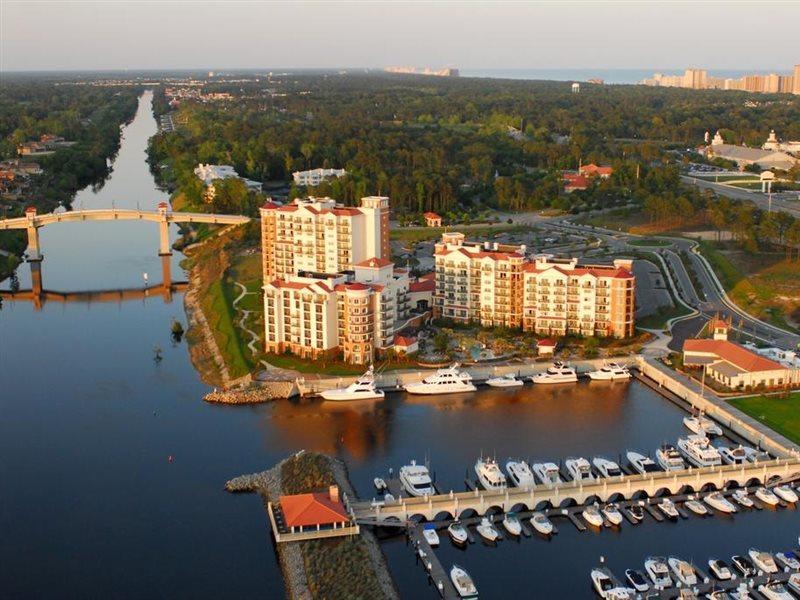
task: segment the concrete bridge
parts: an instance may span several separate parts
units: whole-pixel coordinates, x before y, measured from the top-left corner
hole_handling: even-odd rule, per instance
[[[671,495],[771,483],[777,480],[788,480],[800,478],[800,458],[792,457],[761,461],[740,466],[726,465],[717,467],[691,468],[681,471],[652,473],[645,475],[627,475],[597,480],[589,483],[569,482],[559,485],[538,485],[528,488],[511,488],[497,492],[478,490],[421,497],[410,497],[375,506],[369,501],[350,502],[350,507],[356,519],[363,524],[388,525],[404,523],[410,520],[431,520],[464,518],[491,513],[534,510],[581,505],[588,503],[629,500],[639,498]]]
[[[164,256],[172,254],[169,242],[168,227],[169,223],[204,223],[226,225],[248,223],[251,219],[247,216],[200,213],[172,212],[166,202],[161,202],[155,211],[110,208],[60,212],[39,215],[34,207],[27,208],[25,216],[11,219],[0,220],[0,230],[26,230],[28,237],[27,259],[32,262],[43,260],[39,242],[38,229],[50,224],[65,222],[96,221],[116,221],[129,220],[148,221],[158,223],[160,235],[159,255]]]

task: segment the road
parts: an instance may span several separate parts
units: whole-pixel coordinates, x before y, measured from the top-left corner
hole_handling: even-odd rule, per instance
[[[737,200],[749,201],[755,204],[760,208],[764,210],[769,210],[769,198],[764,194],[721,184],[710,181],[706,181],[688,176],[682,175],[681,178],[684,182],[695,185],[701,189],[709,189],[720,195]],[[789,193],[777,194],[772,194],[772,210],[786,212],[797,218],[800,218],[800,201],[787,199],[795,195]]]

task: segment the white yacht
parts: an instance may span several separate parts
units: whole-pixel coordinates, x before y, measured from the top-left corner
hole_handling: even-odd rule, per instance
[[[385,395],[383,390],[377,389],[374,376],[374,367],[371,365],[366,373],[359,377],[355,382],[344,388],[339,388],[322,391],[320,394],[323,399],[331,401],[347,401],[367,399],[383,399]]]
[[[609,380],[630,379],[631,375],[627,366],[619,364],[615,362],[612,362],[602,365],[598,370],[589,372],[587,373],[590,379],[595,380]]]
[[[412,460],[411,464],[401,467],[399,471],[399,479],[405,491],[410,495],[419,497],[433,495],[436,493],[428,470],[425,466],[416,464],[416,461]]]
[[[591,462],[600,475],[600,476],[608,478],[622,475],[622,471],[617,463],[603,457],[594,457]]]
[[[685,438],[680,438],[677,443],[678,448],[690,463],[698,467],[704,467],[721,465],[722,461],[720,454],[710,443],[707,437],[700,435],[690,435]]]
[[[726,581],[731,579],[733,575],[729,566],[722,560],[711,558],[708,562],[709,569],[716,578],[721,581]]]
[[[800,558],[795,552],[790,550],[790,551],[776,553],[775,557],[776,561],[784,567],[795,571],[800,570]]]
[[[471,577],[466,570],[458,565],[454,564],[450,571],[450,578],[458,593],[461,598],[477,598],[478,594],[477,589]]]
[[[467,372],[459,371],[459,364],[455,363],[448,368],[436,370],[436,373],[425,378],[422,381],[410,383],[405,386],[405,391],[411,394],[432,395],[467,392],[475,391],[476,387],[471,381],[471,377]]]
[[[534,475],[526,461],[519,459],[510,459],[505,463],[505,468],[509,478],[516,487],[525,488],[531,487],[535,485]]]
[[[756,463],[760,461],[770,460],[770,456],[766,452],[755,449],[747,446],[742,446],[748,461],[752,463]]]
[[[560,484],[564,482],[561,480],[559,469],[557,465],[551,462],[547,462],[545,463],[535,463],[532,468],[535,474],[543,484],[549,485]]]
[[[722,431],[720,427],[710,419],[700,414],[698,415],[693,415],[682,418],[684,425],[694,433],[699,435],[712,436],[718,436],[722,435]]]
[[[698,583],[696,572],[690,563],[674,556],[668,559],[669,566],[675,576],[683,585],[690,586],[696,585]]]
[[[643,593],[649,590],[650,586],[644,574],[637,570],[631,569],[627,569],[625,572],[625,577],[628,582],[637,593]]]
[[[490,378],[486,380],[486,384],[491,387],[505,388],[510,387],[519,387],[524,385],[524,381],[516,377],[515,373],[511,373],[504,375]]]
[[[703,498],[704,502],[713,508],[723,513],[730,514],[737,512],[736,506],[723,496],[721,492],[716,491],[707,495]]]
[[[628,451],[626,455],[627,458],[632,467],[640,474],[644,474],[661,471],[660,469],[653,460],[646,456],[634,451]]]
[[[741,465],[747,463],[747,457],[743,447],[741,446],[732,448],[723,444],[717,444],[716,447],[721,457],[724,464]]]
[[[590,574],[593,586],[599,597],[605,600],[628,600],[634,597],[631,591],[615,582],[611,573],[607,568],[593,568]]]
[[[796,492],[788,485],[784,484],[784,485],[775,486],[772,491],[781,499],[786,502],[794,504],[798,502],[798,496]]]
[[[675,471],[684,470],[686,467],[685,463],[679,451],[673,446],[669,444],[665,444],[656,449],[656,460],[661,468],[665,471]]]
[[[613,503],[609,503],[604,506],[601,511],[610,524],[617,526],[621,525],[623,518],[621,513],[617,504]]]
[[[747,556],[735,555],[731,559],[733,564],[743,578],[754,577],[757,573],[757,569],[751,560]]]
[[[644,518],[644,510],[642,506],[638,504],[630,504],[627,508],[623,509],[630,518],[636,523],[641,522]]]
[[[694,513],[700,516],[705,516],[709,514],[707,507],[702,503],[693,497],[691,497],[684,502],[684,506]]]
[[[491,458],[479,457],[474,465],[474,469],[480,483],[486,491],[496,491],[506,489],[507,485],[507,481],[505,476],[495,460]]]
[[[666,559],[662,557],[648,557],[645,561],[645,571],[652,581],[654,586],[658,588],[664,588],[671,587],[673,582],[670,576],[669,569]]]
[[[601,528],[603,525],[603,517],[597,505],[587,505],[583,510],[582,515],[584,519],[589,524],[596,527]]]
[[[790,576],[787,582],[789,589],[797,593],[800,597],[800,573],[795,573]]]
[[[447,530],[450,537],[453,542],[458,545],[463,545],[467,543],[469,539],[468,533],[466,529],[460,521],[454,521],[448,526]]]
[[[423,531],[423,535],[425,539],[431,547],[435,547],[439,545],[440,541],[439,535],[438,535],[435,524],[429,523],[424,526]]]
[[[758,586],[758,591],[768,600],[794,600],[794,596],[786,589],[783,584],[777,581],[769,581]]]
[[[534,512],[530,518],[530,522],[534,529],[543,535],[548,536],[554,532],[554,526],[544,513],[538,512]]]
[[[516,536],[520,536],[522,533],[522,526],[519,518],[515,513],[511,512],[507,512],[504,516],[502,523],[504,527],[511,535]]]
[[[757,499],[763,503],[770,506],[776,506],[780,503],[780,499],[770,490],[764,487],[760,487],[755,490],[754,494]]]
[[[747,491],[744,489],[738,489],[733,492],[732,497],[738,504],[746,508],[753,508],[754,504],[753,500],[749,497]]]
[[[662,513],[670,519],[677,519],[679,515],[677,508],[670,498],[664,498],[656,505],[662,512]]]
[[[491,542],[497,541],[500,537],[500,534],[489,519],[485,517],[483,517],[480,523],[476,528],[477,532],[485,539]]]
[[[757,568],[768,574],[778,573],[779,569],[773,557],[770,553],[753,548],[750,548],[748,552],[749,557]]]
[[[576,458],[567,458],[565,461],[565,466],[568,473],[573,480],[577,482],[590,482],[594,480],[594,477],[591,471],[591,466],[588,460],[582,457]]]
[[[560,361],[557,361],[543,373],[539,373],[531,377],[531,381],[536,384],[574,383],[578,381],[576,369]]]

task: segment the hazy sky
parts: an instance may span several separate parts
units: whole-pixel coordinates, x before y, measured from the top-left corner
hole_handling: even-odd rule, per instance
[[[712,69],[775,69],[788,72],[800,59],[800,0],[785,2],[599,2],[496,3],[482,2],[315,2],[209,1],[72,1],[0,0],[0,70],[188,68],[216,69],[240,67],[376,67],[396,65],[472,68],[679,68],[698,65]]]

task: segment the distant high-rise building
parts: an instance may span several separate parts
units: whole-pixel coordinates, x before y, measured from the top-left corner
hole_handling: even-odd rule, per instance
[[[800,94],[800,64],[794,66],[793,79],[793,94]]]
[[[749,74],[737,79],[709,76],[707,70],[694,68],[686,69],[683,75],[665,75],[661,73],[655,73],[652,78],[647,78],[639,82],[643,85],[663,87],[678,87],[690,89],[718,89],[770,93],[789,93],[800,94],[800,65],[795,65],[793,75],[784,75],[773,73],[767,75]]]

